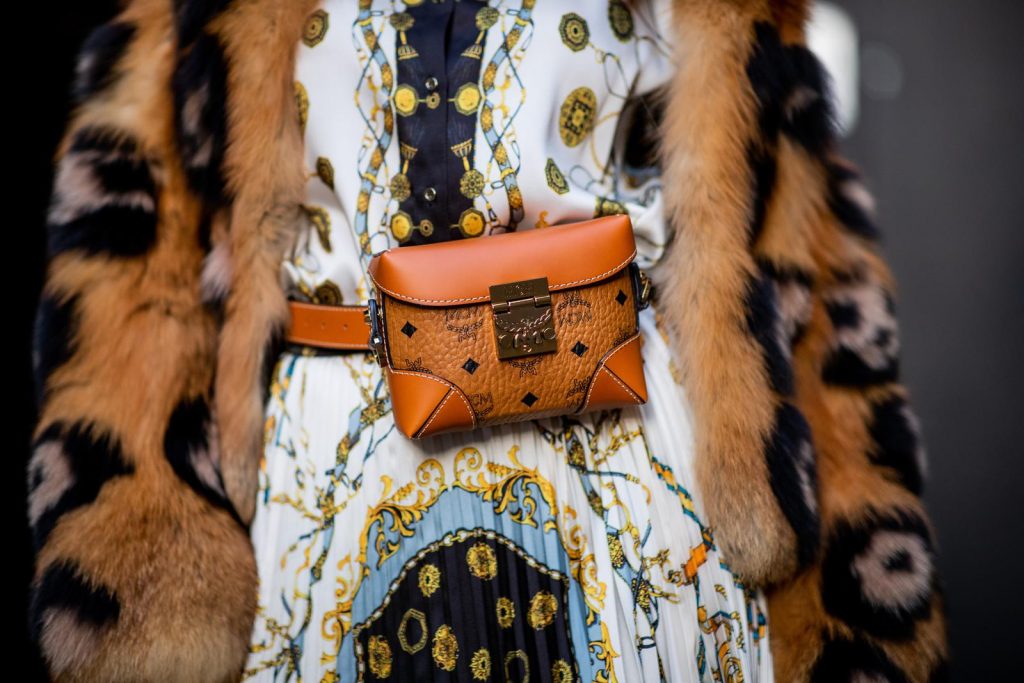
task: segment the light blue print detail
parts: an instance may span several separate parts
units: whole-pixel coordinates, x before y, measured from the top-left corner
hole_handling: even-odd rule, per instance
[[[352,606],[352,626],[366,621],[398,585],[407,566],[416,561],[418,553],[459,531],[482,529],[502,536],[538,564],[570,577],[574,571],[555,522],[556,512],[547,504],[540,486],[533,482],[521,479],[509,484],[507,504],[502,514],[495,514],[495,503],[474,492],[455,487],[445,488],[414,523],[409,523],[408,512],[395,507],[378,509],[377,516],[367,528],[365,574]],[[594,680],[603,665],[589,650],[589,644],[601,640],[601,623],[598,617],[588,627],[586,620],[589,609],[578,581],[570,580],[568,584],[568,623],[572,640],[576,645],[577,665],[583,680]],[[337,673],[341,680],[356,680],[357,665],[352,630],[343,639],[337,661]],[[516,521],[531,517],[533,524]]]

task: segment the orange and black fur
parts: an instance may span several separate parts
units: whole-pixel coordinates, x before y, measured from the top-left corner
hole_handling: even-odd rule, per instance
[[[54,160],[56,173],[47,226],[49,259],[36,319],[34,365],[39,413],[28,471],[28,514],[37,552],[28,623],[55,681],[237,681],[247,656],[258,581],[248,530],[254,511],[267,382],[288,318],[278,264],[301,228],[304,178],[301,121],[293,90],[294,49],[316,0],[126,0],[119,15],[93,32],[81,48],[74,92],[77,102]],[[678,71],[661,96],[655,134],[673,240],[652,275],[659,310],[671,332],[696,417],[698,479],[716,541],[736,572],[768,592],[770,639],[778,681],[934,681],[943,676],[947,646],[933,535],[920,499],[924,459],[917,423],[900,379],[894,281],[881,254],[868,194],[835,145],[825,73],[804,44],[805,2],[798,0],[674,0]]]

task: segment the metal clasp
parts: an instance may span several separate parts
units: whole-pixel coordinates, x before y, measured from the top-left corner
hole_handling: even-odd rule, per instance
[[[498,358],[503,359],[541,354],[556,351],[556,336],[547,277],[536,278],[490,285],[490,296]]]
[[[647,308],[653,298],[654,290],[653,283],[647,273],[634,262],[629,264],[636,302],[635,303],[637,311]]]
[[[384,359],[385,353],[382,333],[381,332],[383,322],[378,303],[373,296],[368,301],[366,310],[364,312],[364,319],[370,327],[370,332],[368,342],[369,346],[373,352],[375,360],[381,368],[385,367]]]

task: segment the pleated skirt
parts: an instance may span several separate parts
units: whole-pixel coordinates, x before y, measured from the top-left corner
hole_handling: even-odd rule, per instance
[[[265,418],[265,447],[260,466],[258,506],[251,530],[259,571],[259,603],[245,679],[264,681],[490,680],[495,681],[772,681],[769,630],[762,593],[744,586],[718,551],[694,481],[692,415],[668,338],[653,304],[639,313],[648,401],[645,405],[497,425],[412,441],[394,427],[387,385],[370,353],[321,354],[306,347],[289,347],[277,358]]]

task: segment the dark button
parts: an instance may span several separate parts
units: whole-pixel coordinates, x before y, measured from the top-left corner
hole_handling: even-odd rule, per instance
[[[422,196],[426,201],[431,202],[435,200],[437,195],[437,192],[435,188],[431,186],[424,189]]]
[[[439,83],[437,77],[431,76],[426,79],[424,86],[429,90],[432,91],[437,88]]]

